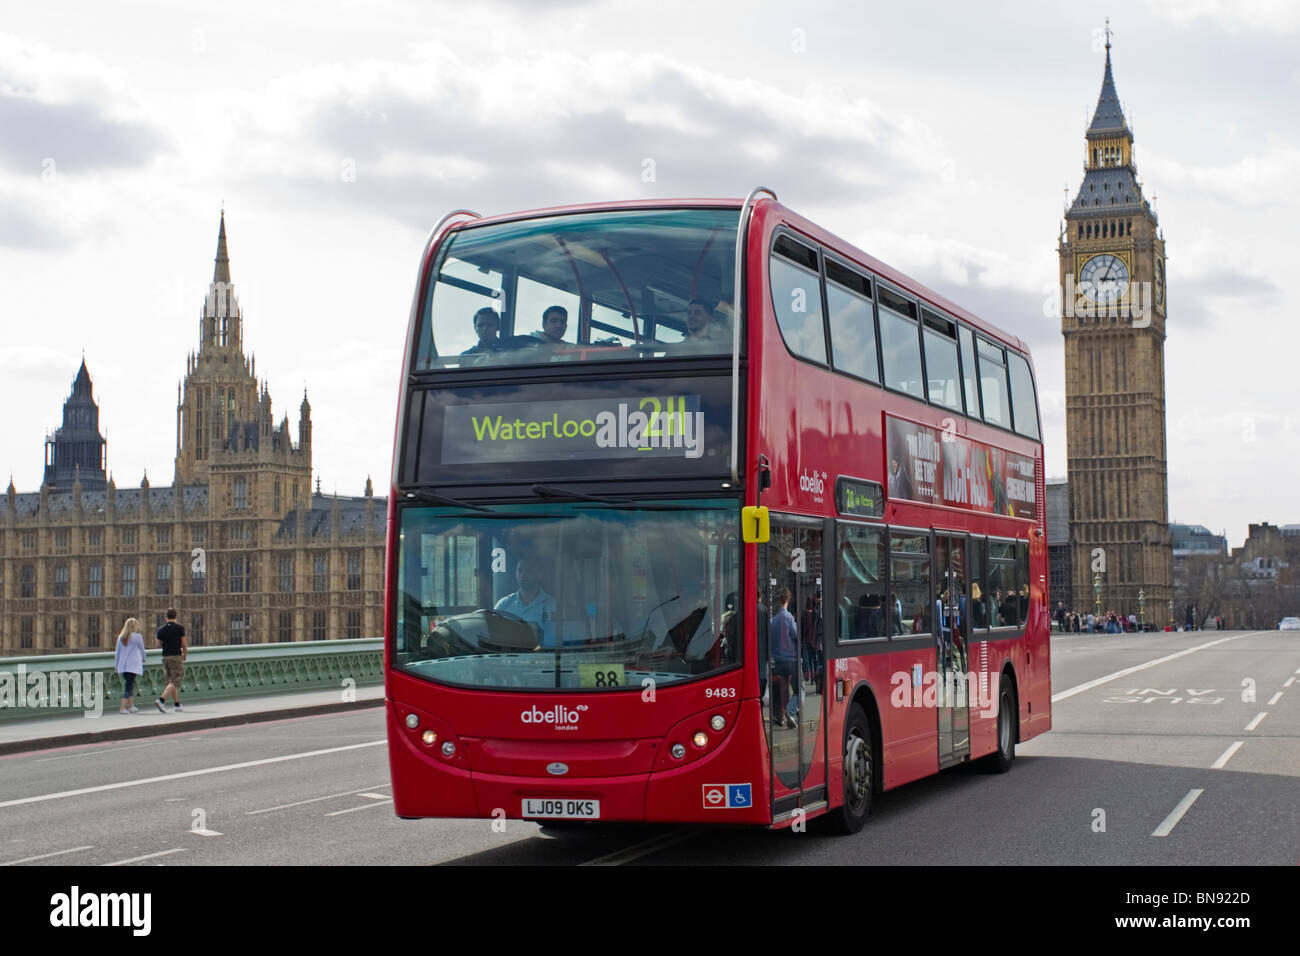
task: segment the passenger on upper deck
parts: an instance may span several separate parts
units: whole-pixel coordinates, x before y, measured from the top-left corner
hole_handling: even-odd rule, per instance
[[[480,309],[474,314],[473,323],[475,331],[479,339],[475,345],[460,354],[465,355],[489,353],[502,351],[505,347],[499,339],[498,334],[500,327],[500,318],[496,311],[490,307],[485,307]]]
[[[725,330],[715,314],[713,302],[697,297],[689,302],[686,315],[684,341],[704,345],[721,346],[726,341]]]
[[[548,345],[562,345],[567,344],[563,337],[567,329],[568,312],[564,307],[557,305],[549,306],[544,312],[542,319],[542,330],[531,333],[533,337]]]

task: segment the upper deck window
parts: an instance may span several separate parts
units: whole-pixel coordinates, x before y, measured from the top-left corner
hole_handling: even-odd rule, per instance
[[[1005,349],[979,337],[978,347],[981,393],[983,401],[984,421],[1009,429],[1011,425],[1011,420],[1008,396]]]
[[[827,362],[821,286],[817,268],[817,252],[783,235],[775,244],[769,267],[772,298],[778,325],[787,346],[794,354],[821,364]]]
[[[1026,358],[1016,353],[1008,351],[1012,406],[1015,430],[1019,433],[1035,440],[1039,439],[1038,416],[1033,379]]]
[[[651,209],[575,214],[513,221],[462,229],[451,236],[423,311],[414,370],[567,362],[605,361],[693,355],[730,355],[733,341],[731,304],[738,211],[726,209]]]
[[[922,378],[921,353],[917,322],[917,307],[915,303],[882,286],[878,286],[879,300],[880,331],[885,383],[889,387],[922,399],[925,395]]]

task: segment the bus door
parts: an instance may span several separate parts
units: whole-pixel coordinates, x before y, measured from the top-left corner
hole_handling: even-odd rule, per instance
[[[934,603],[937,652],[937,669],[938,753],[940,767],[960,761],[970,751],[968,692],[966,677],[968,670],[968,638],[970,631],[968,550],[966,535],[936,531],[936,595]]]
[[[763,712],[769,746],[774,819],[826,799],[826,764],[816,750],[824,714],[825,664],[825,628],[822,616],[822,521],[771,515],[771,539],[759,548],[759,607],[757,611],[760,660],[764,663]]]

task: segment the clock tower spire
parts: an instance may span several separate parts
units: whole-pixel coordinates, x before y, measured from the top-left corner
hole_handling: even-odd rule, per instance
[[[1111,33],[1107,23],[1104,73],[1097,105],[1085,135],[1084,179],[1066,214],[1058,246],[1062,300],[1062,331],[1065,341],[1066,420],[1070,510],[1071,604],[1079,610],[1138,614],[1141,592],[1147,620],[1161,622],[1172,596],[1172,553],[1168,527],[1164,348],[1166,316],[1164,240],[1155,213],[1143,194],[1134,157],[1134,138],[1118,97],[1111,59]]]

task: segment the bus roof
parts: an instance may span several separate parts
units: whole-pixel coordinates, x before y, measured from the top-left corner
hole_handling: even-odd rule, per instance
[[[972,313],[922,283],[895,269],[833,233],[800,215],[778,201],[760,196],[755,206],[755,216],[766,225],[766,218],[776,216],[809,238],[860,264],[863,268],[913,294],[926,303],[967,323],[979,331],[1029,356],[1029,349],[1022,340]],[[596,202],[534,209],[455,222],[447,232],[509,221],[591,212],[642,209],[683,208],[740,208],[744,200],[720,198],[692,198],[688,199],[652,199]]]

